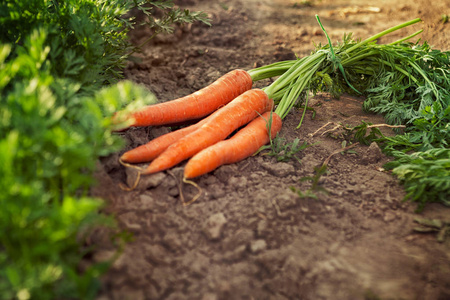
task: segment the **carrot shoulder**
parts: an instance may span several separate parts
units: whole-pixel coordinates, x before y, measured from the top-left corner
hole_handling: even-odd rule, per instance
[[[221,141],[201,151],[192,157],[185,166],[184,173],[184,178],[194,178],[212,171],[222,165],[234,163],[242,160],[252,155],[257,152],[259,148],[269,142],[269,136],[267,126],[267,122],[272,115],[271,132],[270,137],[274,138],[281,129],[282,125],[281,118],[275,113],[267,112],[251,122],[229,139]]]
[[[172,167],[197,153],[203,149],[212,145],[224,139],[236,129],[246,124],[261,114],[269,110],[273,107],[273,101],[269,99],[266,93],[259,89],[252,89],[242,94],[225,106],[216,112],[198,129],[182,138],[170,146],[154,160],[142,174],[149,174],[158,172]]]
[[[235,98],[252,87],[252,79],[248,73],[244,70],[236,69],[224,75],[211,84],[189,95],[174,100],[146,106],[132,113],[129,117],[133,120],[130,126],[151,126],[172,124],[201,118],[209,114],[228,103]]]

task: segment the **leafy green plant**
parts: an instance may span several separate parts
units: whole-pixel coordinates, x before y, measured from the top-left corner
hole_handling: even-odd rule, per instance
[[[45,60],[48,49],[43,45],[47,35],[42,31],[35,31],[24,42],[21,53],[12,60],[4,61],[12,47],[5,45],[0,46],[2,68],[0,76],[4,79],[0,88],[1,101],[0,144],[0,170],[2,174],[0,202],[3,206],[0,215],[0,275],[1,279],[0,294],[2,299],[18,298],[19,293],[29,294],[33,299],[53,299],[59,295],[85,298],[92,290],[83,290],[79,283],[88,282],[91,287],[100,273],[97,265],[84,274],[78,274],[75,270],[84,253],[77,242],[94,225],[112,225],[111,220],[97,213],[102,204],[102,200],[89,197],[87,193],[93,182],[91,175],[95,167],[97,157],[117,151],[123,143],[109,130],[109,121],[105,117],[123,105],[126,100],[135,99],[147,103],[152,98],[147,91],[126,81],[101,90],[90,96],[76,94],[78,86],[70,80],[57,79],[51,75],[51,67]],[[11,68],[18,68],[21,72],[12,77]]]
[[[78,0],[55,1],[51,0],[8,0],[0,3],[0,132],[0,187],[2,191],[0,195],[0,299],[94,299],[99,287],[98,277],[108,268],[108,261],[93,265],[80,272],[79,261],[91,250],[81,247],[84,238],[94,226],[114,226],[114,220],[98,213],[103,204],[102,200],[90,197],[89,189],[94,183],[92,174],[100,157],[119,150],[123,143],[112,131],[110,117],[114,112],[131,103],[148,104],[155,101],[154,96],[142,87],[127,81],[120,81],[127,54],[135,48],[127,41],[127,32],[134,24],[134,19],[122,17],[132,8],[153,3],[165,2],[170,14],[172,1]],[[189,19],[189,12],[184,10],[184,15]]]
[[[277,161],[283,161],[285,162],[295,158],[301,164],[301,160],[295,155],[299,152],[305,149],[309,146],[306,141],[300,144],[300,140],[297,138],[292,141],[293,142],[288,143],[285,138],[277,136],[269,142],[271,143],[262,147],[261,147],[257,153],[264,150],[271,150],[263,154],[264,155],[272,156],[276,157]]]
[[[405,186],[406,194],[405,198],[419,203],[418,210],[421,210],[427,202],[435,201],[450,206],[450,149],[446,148],[435,148],[424,151],[420,151],[410,154],[406,154],[399,151],[393,154],[397,159],[386,164],[385,168],[392,171],[398,178],[404,182]]]
[[[416,218],[413,220],[419,224],[420,225],[416,227],[415,226],[414,231],[422,233],[436,233],[436,238],[438,242],[442,243],[446,240],[446,236],[450,234],[450,222],[448,221],[437,219],[432,219]]]
[[[387,164],[385,168],[391,170],[404,183],[407,194],[405,200],[409,199],[419,203],[419,212],[427,202],[439,202],[450,206],[449,198],[450,194],[450,151],[449,147],[450,141],[450,96],[448,96],[446,106],[441,105],[439,102],[435,102],[430,106],[426,106],[421,112],[422,116],[413,120],[412,124],[408,125],[404,134],[393,137],[383,137],[378,140],[382,146],[384,152],[389,155],[393,156],[395,160]]]
[[[384,136],[383,135],[378,127],[369,127],[374,124],[361,121],[361,124],[358,125],[350,128],[346,127],[343,127],[346,132],[346,136],[351,138],[348,139],[354,142],[356,141],[362,144],[367,145],[368,145],[376,139],[382,136]],[[370,133],[368,135],[367,132],[368,129],[370,129]]]
[[[327,166],[328,165],[324,164],[319,167],[314,168],[315,173],[314,176],[306,176],[300,179],[301,182],[305,181],[309,181],[311,182],[311,186],[305,191],[303,191],[294,187],[291,187],[291,190],[299,195],[299,197],[304,198],[310,198],[317,199],[318,197],[316,193],[320,192],[328,195],[328,191],[323,187],[319,184],[320,177],[327,173]]]
[[[191,23],[198,21],[210,26],[210,21],[206,13],[198,11],[199,12],[192,12],[186,9],[182,10],[174,5],[173,1],[163,0],[141,0],[139,1],[135,0],[137,5],[136,6],[147,18],[141,23],[139,25],[147,26],[153,30],[153,34],[135,49],[138,49],[147,43],[157,35],[161,33],[172,33],[174,29],[174,24],[180,24]],[[226,10],[227,10],[225,3],[221,6]],[[157,18],[154,16],[155,12],[159,13]]]
[[[296,159],[301,164],[301,160],[295,155],[299,152],[305,149],[309,146],[306,142],[299,144],[300,142],[299,138],[294,139],[291,143],[288,143],[285,138],[279,136],[279,135],[272,139],[271,133],[272,121],[272,117],[270,114],[270,118],[266,122],[266,127],[269,134],[269,144],[261,147],[254,155],[255,155],[265,150],[271,150],[262,155],[275,156],[278,161],[288,161],[292,159]]]

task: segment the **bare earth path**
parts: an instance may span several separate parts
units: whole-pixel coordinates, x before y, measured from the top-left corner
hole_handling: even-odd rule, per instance
[[[416,217],[450,221],[450,209],[437,204],[428,205],[420,215],[414,213],[415,203],[403,202],[404,190],[397,180],[380,167],[390,159],[382,154],[376,145],[354,147],[354,151],[333,155],[327,173],[321,177],[320,183],[329,193],[317,193],[318,199],[302,198],[290,188],[307,190],[311,183],[299,181],[302,177],[314,175],[314,168],[342,146],[343,139],[338,130],[328,135],[312,134],[328,122],[356,125],[362,122],[383,123],[383,117],[364,113],[361,109],[362,99],[345,96],[338,100],[322,93],[309,102],[316,110],[315,119],[309,111],[300,130],[295,129],[300,119],[301,112],[294,109],[284,122],[281,135],[290,142],[296,138],[314,145],[299,153],[300,161],[278,162],[272,157],[258,155],[233,165],[225,166],[196,180],[203,191],[203,196],[190,206],[182,206],[175,179],[165,172],[146,178],[134,191],[124,191],[118,185],[133,180],[133,174],[118,163],[118,154],[104,159],[98,173],[99,184],[92,193],[107,199],[108,205],[105,211],[116,216],[122,229],[132,232],[134,238],[104,278],[100,299],[418,299],[450,299],[450,238],[439,244],[434,234],[421,234],[414,231]],[[307,55],[313,50],[313,43],[326,42],[313,16],[318,13],[333,41],[340,41],[345,33],[353,32],[354,37],[363,38],[409,19],[421,17],[424,22],[380,41],[386,42],[423,28],[422,38],[440,50],[450,50],[450,23],[442,24],[441,14],[450,14],[450,4],[448,0],[428,1],[384,0],[370,1],[370,6],[380,8],[380,12],[367,12],[364,1],[336,0],[310,1],[312,6],[302,5],[301,1],[279,0],[233,0],[227,1],[186,0],[177,2],[181,7],[208,12],[212,19],[212,27],[196,24],[177,30],[173,36],[160,37],[144,50],[141,63],[130,63],[126,73],[127,78],[145,85],[163,102],[196,91],[233,68],[247,69],[281,60]],[[123,134],[129,150],[170,129],[162,127],[135,129]],[[92,243],[98,247],[92,258],[99,261],[114,253],[101,230],[92,235]],[[144,40],[149,33],[144,30],[131,35],[135,43]],[[185,192],[188,199],[196,192],[188,187]],[[177,177],[183,169],[181,165],[172,171]]]

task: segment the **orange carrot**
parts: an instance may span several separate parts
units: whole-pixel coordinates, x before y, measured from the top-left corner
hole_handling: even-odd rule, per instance
[[[149,142],[138,147],[128,151],[123,154],[120,159],[124,162],[131,163],[137,163],[148,162],[154,159],[159,155],[171,145],[181,138],[199,128],[199,123],[197,123],[187,127],[165,134],[154,139]]]
[[[193,132],[207,122],[212,115],[210,115],[199,122],[191,125],[168,133],[158,137],[145,144],[144,144],[126,152],[122,155],[120,159],[124,162],[131,163],[137,163],[148,162],[154,159],[167,149],[169,146],[188,134]]]
[[[281,118],[275,113],[267,112],[255,119],[229,139],[221,141],[201,151],[192,157],[185,166],[184,173],[184,178],[194,178],[212,171],[222,165],[234,163],[242,160],[252,155],[257,152],[259,148],[269,142],[269,136],[267,126],[267,122],[272,115],[270,138],[274,138],[281,129],[282,125]]]
[[[242,94],[225,106],[213,114],[209,120],[193,132],[182,138],[170,146],[150,164],[142,174],[149,174],[158,172],[169,168],[192,156],[203,149],[212,145],[224,139],[236,129],[246,124],[261,114],[269,110],[273,107],[273,101],[269,99],[266,93],[259,89],[252,89]]]
[[[175,100],[146,106],[130,114],[129,117],[132,121],[130,126],[149,126],[173,124],[189,120],[199,119],[209,114],[228,103],[235,98],[252,87],[252,79],[248,73],[244,70],[236,69],[224,75],[208,86],[191,94]]]

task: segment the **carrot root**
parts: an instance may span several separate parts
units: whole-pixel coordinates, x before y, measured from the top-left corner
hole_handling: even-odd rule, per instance
[[[131,191],[135,189],[138,185],[140,181],[142,172],[145,169],[128,163],[123,161],[121,157],[118,162],[127,168],[131,168],[136,169],[138,170],[136,178],[132,186],[130,187],[129,187],[122,183],[119,184],[119,186],[122,190],[127,191]]]
[[[184,173],[184,178],[188,179],[197,177],[212,171],[222,165],[238,162],[256,153],[260,147],[268,143],[271,138],[274,138],[281,129],[282,123],[281,118],[275,113],[268,112],[255,119],[229,139],[221,141],[201,151],[192,157],[185,166]],[[267,128],[267,120],[272,117],[270,133],[270,138]]]
[[[129,126],[151,126],[172,124],[192,120],[198,119],[210,114],[222,106],[228,103],[238,96],[251,88],[253,83],[251,76],[245,70],[237,69],[227,73],[208,86],[189,95],[174,100],[146,106],[128,115],[130,120]]]
[[[180,192],[180,197],[182,201],[183,205],[183,206],[187,206],[193,203],[200,197],[202,193],[202,189],[194,182],[183,177],[183,183],[189,184],[195,187],[198,191],[198,193],[190,200],[186,202],[184,196],[182,192]]]

